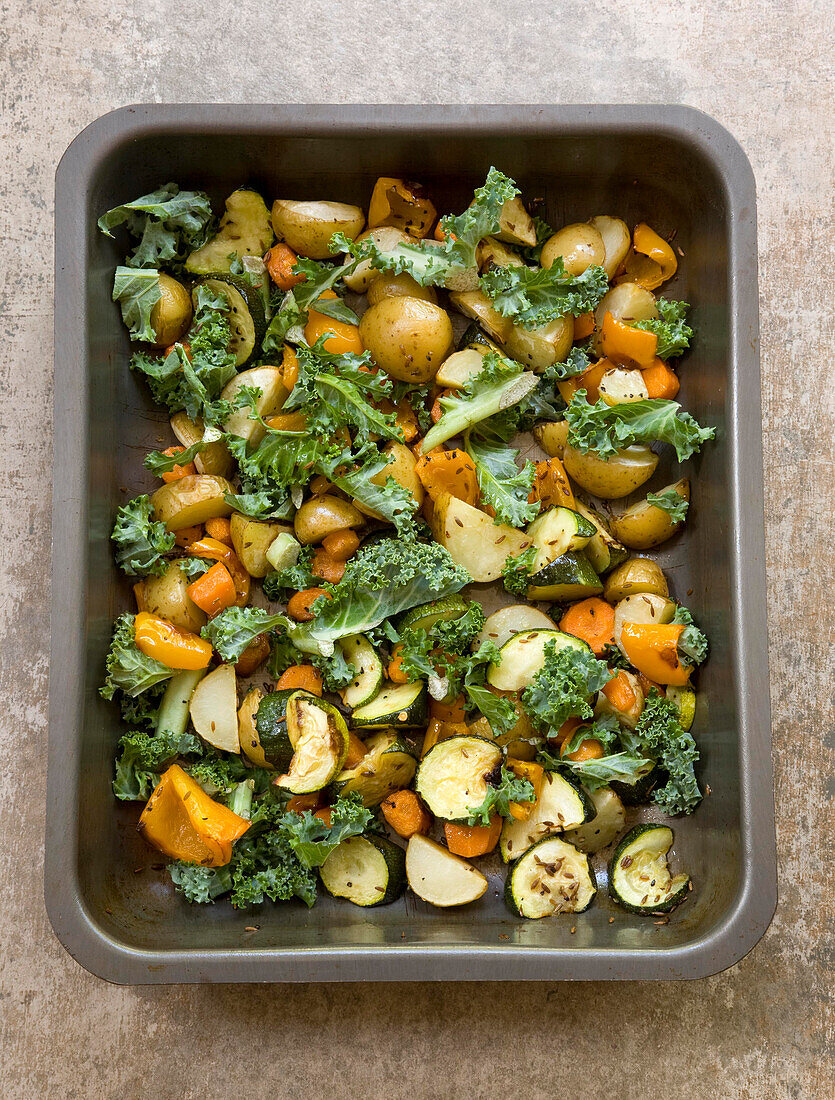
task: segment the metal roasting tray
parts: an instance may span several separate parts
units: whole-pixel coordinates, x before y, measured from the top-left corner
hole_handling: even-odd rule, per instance
[[[102,978],[121,983],[380,980],[691,979],[715,973],[740,960],[763,936],[776,906],[776,892],[763,534],[755,183],[746,155],[725,129],[695,109],[659,106],[422,106],[145,105],[120,109],[97,120],[73,141],[57,170],[52,633],[45,898],[55,933],[79,963]],[[433,910],[408,893],[398,903],[368,911],[325,897],[310,911],[301,903],[266,905],[256,912],[236,912],[226,903],[191,907],[172,891],[158,858],[135,833],[136,807],[115,806],[110,790],[117,715],[97,694],[114,616],[130,605],[128,585],[113,565],[108,537],[117,505],[152,484],[140,461],[146,450],[170,439],[167,424],[128,369],[129,341],[109,292],[122,247],[95,230],[99,213],[169,180],[208,191],[216,205],[236,186],[252,185],[268,197],[329,198],[365,205],[378,175],[406,176],[426,183],[439,210],[462,209],[492,163],[517,180],[525,196],[545,199],[545,216],[554,226],[608,212],[676,234],[681,270],[667,292],[691,302],[698,338],[682,366],[681,402],[702,422],[717,426],[717,440],[689,465],[695,498],[687,529],[658,555],[677,597],[687,602],[710,637],[713,654],[700,676],[699,712],[693,729],[701,750],[700,779],[711,790],[694,816],[676,821],[675,860],[692,874],[696,889],[666,925],[615,909],[603,888],[588,913],[533,921],[515,919],[504,906],[499,873],[482,900],[460,910]]]

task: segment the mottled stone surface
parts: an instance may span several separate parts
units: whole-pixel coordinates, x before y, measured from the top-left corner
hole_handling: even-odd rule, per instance
[[[368,1096],[446,1098],[592,1096],[607,1090],[625,1097],[828,1098],[835,1092],[831,1000],[833,776],[833,508],[832,135],[831,4],[824,0],[668,0],[574,4],[443,2],[330,5],[292,0],[275,7],[246,0],[187,6],[152,0],[138,6],[3,0],[0,4],[0,388],[0,503],[7,538],[0,559],[0,836],[0,1093],[4,1097]],[[89,976],[66,955],[48,928],[41,895],[45,771],[50,493],[52,196],[54,166],[70,139],[93,118],[116,106],[137,101],[274,101],[677,102],[698,106],[728,126],[749,153],[758,180],[770,634],[781,902],[771,930],[750,956],[729,972],[695,984],[224,987],[116,988]],[[206,11],[179,27],[174,13]]]

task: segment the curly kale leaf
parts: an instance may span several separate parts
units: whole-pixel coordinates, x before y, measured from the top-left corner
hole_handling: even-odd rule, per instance
[[[264,353],[280,352],[285,341],[295,344],[304,345],[304,328],[307,322],[309,310],[315,303],[317,312],[356,324],[356,318],[339,299],[332,302],[319,300],[324,291],[336,288],[344,276],[355,269],[357,262],[353,260],[344,265],[323,263],[300,256],[293,270],[294,274],[305,276],[303,280],[283,295],[267,329],[262,344]]]
[[[202,637],[211,642],[212,646],[224,662],[233,663],[237,661],[248,646],[260,635],[286,627],[288,620],[284,613],[271,614],[267,611],[260,608],[231,606],[223,610],[206,624],[201,631]]]
[[[673,523],[679,524],[685,521],[689,506],[689,501],[685,499],[674,490],[670,489],[659,494],[653,493],[648,493],[646,499],[648,503],[657,507],[668,513]]]
[[[482,501],[491,506],[495,512],[495,522],[521,528],[535,517],[539,509],[538,503],[529,503],[529,498],[533,484],[535,469],[533,462],[527,462],[520,470],[516,463],[518,452],[509,448],[503,443],[493,444],[480,439],[469,432],[465,439],[465,448],[475,465]]]
[[[674,447],[679,461],[683,461],[700,450],[702,444],[715,436],[715,428],[702,428],[690,414],[683,411],[678,402],[662,399],[645,399],[630,403],[608,406],[602,399],[592,406],[587,401],[584,389],[574,394],[565,414],[569,424],[568,443],[584,453],[592,452],[603,458],[611,457],[621,449],[637,443],[666,442]]]
[[[613,677],[606,665],[596,659],[590,651],[571,647],[557,649],[554,641],[548,641],[544,651],[544,663],[522,695],[522,705],[534,724],[548,736],[555,736],[564,722],[571,716],[587,718],[594,714],[589,699]]]
[[[686,314],[690,307],[688,303],[660,298],[656,300],[656,306],[661,318],[637,321],[632,324],[634,328],[655,333],[657,337],[656,355],[663,360],[682,355],[689,347],[695,331],[685,322]]]
[[[684,625],[684,629],[678,640],[677,647],[679,654],[689,663],[698,665],[706,661],[709,651],[709,645],[707,637],[696,625],[691,614],[687,608],[679,605],[676,610],[671,623]]]
[[[161,299],[161,291],[159,281],[159,272],[152,269],[140,269],[119,266],[115,269],[112,300],[119,302],[123,320],[128,329],[131,340],[151,342],[155,341],[155,333],[151,320],[151,314],[154,307]]]
[[[99,693],[106,699],[112,699],[117,690],[134,697],[174,675],[174,670],[141,652],[135,644],[134,615],[123,614],[116,619],[111,646],[106,660],[107,678]]]
[[[566,273],[562,257],[557,257],[550,268],[530,268],[517,265],[493,268],[482,275],[479,282],[499,313],[526,329],[538,328],[566,315],[579,315],[594,310],[608,289],[608,279],[603,268],[593,264],[578,276]]]
[[[510,803],[531,802],[536,798],[533,786],[526,778],[519,778],[502,766],[499,782],[495,786],[489,783],[485,799],[478,807],[470,808],[467,820],[469,825],[489,825],[492,815],[497,814],[503,817],[512,817]]]
[[[165,766],[181,756],[201,752],[201,742],[194,734],[186,733],[178,736],[169,731],[153,734],[140,730],[134,730],[120,738],[118,745],[119,752],[116,760],[113,792],[119,800],[147,800],[156,785]]]
[[[207,904],[214,901],[219,896],[229,892],[232,888],[232,871],[229,865],[216,868],[211,868],[179,861],[168,865],[168,872],[176,889],[192,904]]]
[[[502,569],[503,584],[506,590],[511,594],[521,598],[525,598],[530,584],[530,578],[539,549],[533,544],[517,556],[508,556]]]
[[[148,495],[141,495],[118,509],[111,537],[116,547],[115,557],[118,566],[129,576],[163,575],[168,564],[163,557],[174,549],[175,535],[169,531],[164,523],[153,520],[153,508]]]
[[[301,813],[289,813],[284,816],[281,827],[286,833],[289,845],[303,866],[308,869],[320,867],[331,853],[343,840],[360,835],[367,830],[373,820],[373,815],[364,806],[360,795],[355,793],[343,798],[338,798],[331,808],[331,824],[326,825],[309,811]]]
[[[631,735],[625,731],[621,739],[632,752],[636,750],[660,764],[667,774],[667,783],[653,792],[653,801],[669,814],[691,813],[702,797],[693,768],[700,755],[691,734],[680,726],[678,710],[674,703],[652,688],[637,726]]]
[[[156,268],[164,264],[178,261],[205,242],[212,222],[212,211],[208,196],[203,192],[181,191],[175,183],[167,183],[151,193],[109,210],[98,221],[98,229],[111,238],[113,228],[123,225],[138,243],[125,262],[129,268]]]

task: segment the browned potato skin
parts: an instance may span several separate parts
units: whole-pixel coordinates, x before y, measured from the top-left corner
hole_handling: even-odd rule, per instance
[[[143,583],[143,609],[166,620],[182,630],[198,633],[206,621],[206,614],[192,602],[187,593],[187,588],[190,582],[176,563],[171,563],[162,576],[148,576]]]
[[[669,539],[683,526],[683,522],[675,523],[667,512],[644,499],[638,502],[619,515],[613,515],[610,520],[610,525],[613,535],[626,546],[632,549],[643,550],[654,548]],[[689,479],[685,478],[660,490],[659,493],[672,490],[685,500],[690,500],[690,490]]]
[[[161,273],[159,279],[160,298],[152,308],[150,322],[155,334],[155,345],[162,347],[166,347],[180,340],[188,329],[192,319],[193,311],[190,293],[181,283],[169,275]]]
[[[296,538],[304,545],[319,543],[329,534],[347,528],[357,528],[363,526],[366,521],[354,504],[335,496],[327,494],[306,500],[295,514],[294,525]]]
[[[383,453],[393,456],[393,461],[383,470],[371,479],[373,484],[384,486],[388,479],[392,478],[408,491],[416,503],[416,511],[423,503],[425,492],[422,484],[416,472],[416,460],[410,449],[398,441],[391,441],[384,447]],[[356,499],[355,505],[363,514],[379,519],[384,518]]]
[[[623,450],[607,459],[603,459],[592,453],[583,453],[566,443],[564,447],[562,461],[569,476],[588,492],[603,499],[615,499],[626,496],[648,480],[654,472],[659,460],[658,456],[647,447],[635,446]]]
[[[186,476],[176,481],[163,485],[152,494],[151,501],[156,519],[164,522],[171,532],[202,523],[211,518],[230,516],[232,509],[225,499],[225,494],[235,494],[235,487],[226,479],[215,475],[198,474]]]
[[[614,569],[606,578],[604,590],[604,597],[608,603],[616,604],[627,597],[645,593],[665,597],[669,594],[668,584],[662,570],[654,560],[635,556]]]
[[[586,223],[573,223],[565,226],[548,239],[542,249],[540,261],[542,267],[547,268],[552,266],[557,257],[562,257],[566,272],[575,276],[582,274],[591,265],[603,265],[605,258],[605,249],[603,239],[595,227]]]
[[[430,286],[422,286],[411,276],[405,272],[398,274],[386,272],[373,279],[368,288],[367,294],[369,305],[374,306],[388,297],[414,297],[437,305],[437,294],[435,288]]]
[[[386,298],[366,311],[360,322],[359,331],[363,345],[370,353],[375,364],[393,378],[415,384],[425,384],[431,380],[452,346],[453,331],[450,319],[445,311],[432,303],[411,297],[401,296]]]
[[[277,535],[283,532],[292,533],[292,528],[280,523],[259,521],[234,512],[230,518],[231,536],[234,550],[242,564],[251,577],[263,579],[272,568],[265,555],[267,550]]]

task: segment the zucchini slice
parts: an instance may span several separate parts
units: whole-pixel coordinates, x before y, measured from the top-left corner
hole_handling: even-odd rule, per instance
[[[587,558],[582,552],[568,552],[552,561],[531,575],[526,595],[529,600],[545,600],[563,603],[583,599],[603,592],[603,585]]]
[[[558,837],[546,837],[532,847],[510,867],[506,883],[505,898],[510,909],[518,916],[536,919],[560,913],[579,913],[589,908],[596,894],[596,881],[589,857]]]
[[[674,704],[679,712],[679,719],[682,729],[689,731],[692,727],[695,718],[696,702],[696,694],[691,689],[668,686],[666,690],[666,695]]]
[[[238,289],[227,282],[212,277],[201,281],[200,285],[204,285],[218,295],[224,296],[229,303],[229,321],[231,328],[231,337],[229,349],[235,356],[236,366],[240,367],[251,357],[256,341],[255,325],[246,301]],[[196,306],[196,290],[192,296]]]
[[[467,904],[477,900],[487,891],[488,879],[471,864],[436,842],[420,834],[416,834],[409,839],[406,854],[406,870],[409,886],[418,897],[432,905],[445,908]]]
[[[422,680],[414,683],[400,685],[388,684],[380,689],[371,701],[353,710],[350,721],[353,728],[382,729],[392,727],[402,729],[418,729],[426,726],[427,716],[427,696],[426,685]]]
[[[408,629],[430,631],[435,624],[442,621],[451,621],[459,619],[467,610],[471,602],[456,593],[448,596],[414,608],[406,612],[399,621],[398,628],[401,634]]]
[[[459,735],[437,742],[420,761],[414,788],[434,815],[444,820],[457,821],[466,820],[471,812],[483,803],[488,793],[488,778],[495,774],[501,765],[503,755],[501,747],[486,738],[470,735]]]
[[[266,330],[270,313],[270,284],[266,266],[260,257],[246,256],[241,263],[245,271],[241,274],[222,272],[211,273],[211,279],[229,284],[236,288],[244,299],[252,317],[256,335],[256,339],[260,340]]]
[[[268,769],[274,767],[266,756],[262,747],[256,724],[257,713],[264,698],[264,693],[258,687],[253,687],[247,693],[238,710],[238,726],[239,740],[243,754],[256,766]]]
[[[632,913],[649,914],[669,912],[684,900],[689,890],[690,876],[683,873],[672,877],[667,862],[667,854],[674,842],[674,832],[669,827],[655,824],[639,824],[629,831],[616,848],[609,865],[609,893],[613,900]]]
[[[190,254],[186,261],[186,270],[194,274],[209,274],[215,272],[229,271],[235,257],[253,256],[262,257],[275,240],[269,211],[262,197],[252,190],[238,189],[226,199],[224,212],[216,235],[200,248]]]
[[[546,644],[554,642],[556,649],[572,648],[580,650],[587,649],[591,652],[590,647],[580,639],[555,629],[551,630],[539,629],[525,631],[514,635],[500,649],[501,661],[489,664],[486,676],[488,683],[495,688],[505,691],[519,691],[527,687],[544,665]]]
[[[594,525],[577,511],[561,506],[555,506],[550,508],[530,523],[525,530],[538,550],[532,573],[537,573],[550,563],[569,552],[583,549],[596,532]]]
[[[285,773],[276,778],[276,785],[295,794],[305,794],[321,790],[331,782],[343,766],[349,748],[349,733],[343,717],[335,707],[304,691],[292,692],[286,703],[286,719],[287,733],[294,750],[290,764]]]
[[[345,899],[360,907],[371,907],[390,903],[398,899],[406,887],[405,851],[386,838],[370,835],[350,837],[340,843],[327,858],[319,870],[322,883],[332,896]]]
[[[622,831],[625,825],[626,817],[624,806],[618,795],[609,787],[602,787],[588,794],[596,812],[594,817],[585,824],[565,833],[565,839],[584,853],[593,854],[610,845]]]
[[[602,517],[596,512],[580,501],[576,501],[576,510],[595,527],[595,533],[584,548],[584,553],[597,574],[601,576],[626,561],[629,555],[628,551],[608,530]]]
[[[569,776],[559,772],[553,772],[545,775],[540,795],[528,818],[523,821],[512,818],[504,819],[500,841],[500,850],[503,861],[507,863],[518,858],[532,846],[545,837],[584,825],[595,816],[595,807],[579,783]]]
[[[257,738],[258,746],[252,746],[253,751],[261,753],[268,765],[283,771],[289,767],[295,749],[288,733],[286,717],[286,705],[288,700],[295,692],[291,688],[266,694],[258,702],[254,725],[254,736],[250,740]],[[245,754],[254,760],[249,751],[244,747]]]
[[[391,793],[409,785],[415,775],[416,761],[409,746],[392,731],[382,731],[371,735],[366,742],[367,753],[355,768],[340,771],[331,785],[331,790],[334,795],[346,796],[356,791],[360,794],[366,807],[372,808],[378,805]]]
[[[383,681],[383,662],[365,635],[355,634],[342,639],[339,643],[345,660],[355,668],[355,676],[349,685],[340,691],[340,695],[345,706],[352,708],[360,707],[374,699],[379,692]]]

